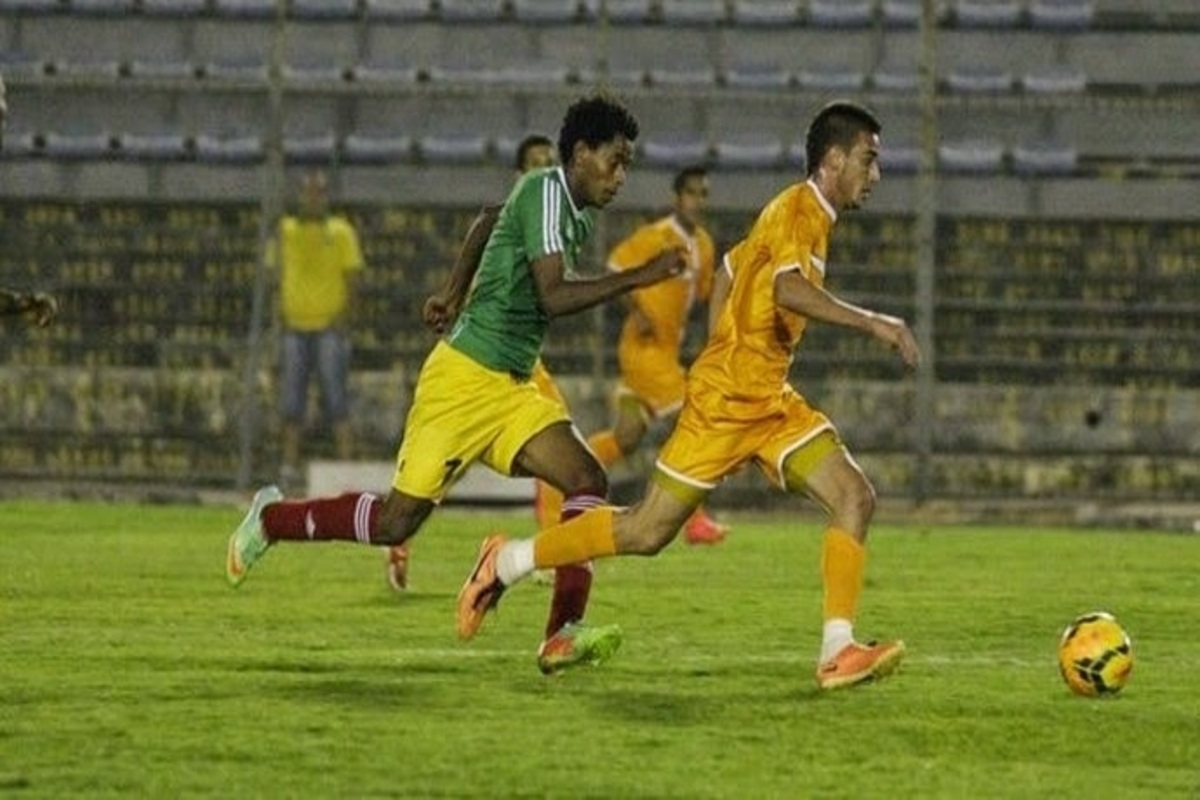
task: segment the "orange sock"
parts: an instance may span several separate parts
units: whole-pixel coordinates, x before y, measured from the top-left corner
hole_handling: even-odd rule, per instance
[[[616,551],[613,524],[614,509],[610,506],[602,506],[586,512],[571,520],[544,530],[533,539],[535,567],[541,569],[582,563],[595,558],[613,555]]]
[[[824,531],[821,558],[821,569],[823,581],[823,614],[825,620],[840,619],[851,621],[855,619],[858,601],[862,591],[866,552],[864,546],[849,533],[839,528],[831,526]]]
[[[558,523],[562,514],[563,496],[555,487],[539,479],[536,483],[535,508],[535,517],[539,530],[545,529]]]
[[[588,444],[602,465],[607,468],[621,459],[622,451],[618,445],[614,431],[610,429],[597,432],[588,438]]]

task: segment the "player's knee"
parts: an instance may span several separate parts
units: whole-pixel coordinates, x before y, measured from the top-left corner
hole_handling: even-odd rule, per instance
[[[874,514],[876,506],[876,492],[870,482],[866,479],[852,483],[843,494],[837,510],[837,516],[844,521],[844,525],[852,529],[865,531]]]
[[[384,501],[372,532],[372,543],[391,546],[401,544],[417,532],[433,508],[433,503],[429,501],[416,500],[412,498],[397,499],[395,494]]]
[[[646,520],[631,527],[632,533],[628,540],[625,550],[632,554],[647,556],[655,556],[664,549],[674,538],[678,530],[678,526],[667,522],[656,520]]]

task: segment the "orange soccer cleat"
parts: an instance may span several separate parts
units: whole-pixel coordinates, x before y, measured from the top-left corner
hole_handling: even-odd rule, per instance
[[[709,544],[715,544],[723,541],[729,531],[728,527],[717,522],[713,519],[702,509],[697,509],[685,524],[684,529],[685,540],[692,545]]]
[[[495,534],[485,538],[480,547],[476,563],[458,594],[456,620],[458,637],[463,640],[469,640],[476,634],[487,612],[496,606],[506,588],[497,576],[496,561],[501,548],[507,540],[506,536]]]
[[[825,690],[849,687],[874,681],[892,673],[897,669],[905,653],[905,644],[901,641],[878,644],[873,642],[865,645],[853,642],[845,646],[831,659],[819,665],[816,676],[819,687]]]

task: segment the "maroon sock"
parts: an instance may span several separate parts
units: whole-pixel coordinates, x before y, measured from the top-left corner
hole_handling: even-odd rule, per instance
[[[379,512],[378,497],[369,493],[347,493],[335,497],[294,501],[284,501],[267,505],[261,515],[264,533],[268,540],[333,540],[354,541],[371,545],[371,534],[375,527]]]
[[[591,563],[556,568],[554,590],[545,636],[549,638],[568,622],[577,622],[583,618],[588,602],[592,580]],[[602,505],[606,500],[592,491],[565,496],[560,520],[565,522],[596,506]]]

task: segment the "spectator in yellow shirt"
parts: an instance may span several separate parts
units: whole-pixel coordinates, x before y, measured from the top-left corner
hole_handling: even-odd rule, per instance
[[[308,174],[302,181],[297,212],[285,216],[280,222],[275,250],[278,257],[282,342],[280,388],[280,405],[283,422],[281,480],[294,482],[299,475],[301,442],[307,415],[307,397],[310,377],[315,373],[319,385],[324,415],[333,432],[337,458],[345,460],[352,456],[353,440],[349,419],[348,377],[350,360],[349,315],[354,304],[357,279],[364,265],[357,234],[347,218],[330,212],[327,177],[319,171]]]

